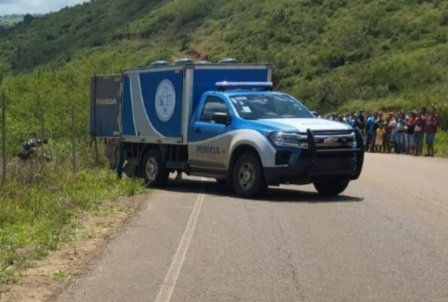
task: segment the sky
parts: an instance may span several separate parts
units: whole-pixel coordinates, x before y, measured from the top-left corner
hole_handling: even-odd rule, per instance
[[[0,16],[4,15],[13,14],[21,14],[32,13],[30,14],[38,13],[43,14],[57,11],[67,6],[72,6],[79,3],[86,2],[86,0],[0,0]]]

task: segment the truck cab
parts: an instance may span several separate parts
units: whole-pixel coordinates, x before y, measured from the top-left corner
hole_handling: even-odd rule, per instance
[[[239,83],[217,83],[217,91],[204,93],[190,123],[189,131],[188,162],[191,169],[209,173],[222,182],[228,181],[239,195],[248,196],[261,192],[269,185],[314,183],[318,191],[324,194],[334,195],[342,192],[350,181],[358,177],[362,166],[362,139],[358,132],[345,124],[317,118],[299,101],[286,93],[270,91],[271,83],[237,84]],[[246,90],[241,86],[250,86]]]
[[[346,124],[318,118],[298,100],[289,94],[273,90],[270,65],[232,64],[208,64],[204,66],[186,64],[181,67],[175,66],[138,70],[133,70],[123,75],[123,95],[120,107],[121,139],[131,151],[130,160],[135,167],[135,174],[144,178],[149,186],[164,186],[169,178],[169,173],[180,170],[189,175],[213,178],[219,183],[226,184],[242,197],[251,198],[264,193],[268,186],[278,186],[282,184],[313,184],[318,192],[325,195],[336,195],[342,193],[351,181],[360,177],[364,160],[363,141],[359,131]]]

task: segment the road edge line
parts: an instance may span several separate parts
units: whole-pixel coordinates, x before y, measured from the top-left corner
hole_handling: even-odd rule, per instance
[[[177,249],[174,257],[167,274],[157,296],[155,302],[169,302],[170,300],[180,273],[193,236],[205,196],[206,194],[200,193],[197,197],[195,204],[186,227]]]

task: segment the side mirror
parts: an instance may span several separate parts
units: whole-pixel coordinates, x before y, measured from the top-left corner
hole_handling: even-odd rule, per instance
[[[229,113],[223,112],[215,112],[212,117],[211,121],[217,124],[229,125],[230,123],[231,118]]]
[[[314,116],[318,118],[319,116],[318,112],[314,111],[311,111],[311,112]]]

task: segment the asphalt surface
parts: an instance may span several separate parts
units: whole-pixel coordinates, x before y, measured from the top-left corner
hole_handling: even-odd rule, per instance
[[[187,178],[181,182],[172,180],[166,189],[153,191],[146,206],[106,249],[102,255],[79,280],[72,284],[57,298],[57,302],[92,301],[155,301],[159,302],[222,301],[414,301],[448,301],[448,160],[387,154],[367,154],[363,174],[359,180],[351,183],[348,189],[339,197],[325,199],[317,194],[312,186],[287,186],[272,189],[263,200],[243,200],[237,198],[212,181]]]

